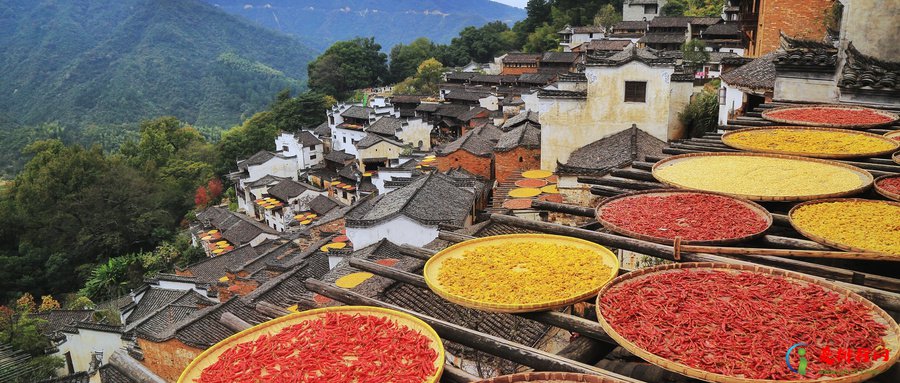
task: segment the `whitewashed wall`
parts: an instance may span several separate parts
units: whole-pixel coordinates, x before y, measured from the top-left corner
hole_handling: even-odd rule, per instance
[[[355,248],[363,248],[379,241],[385,238],[396,244],[409,244],[415,246],[423,246],[437,238],[438,234],[438,230],[437,226],[426,226],[403,215],[399,215],[387,221],[381,223],[374,226],[362,228],[352,227],[346,227],[346,233]]]
[[[103,351],[102,362],[104,364],[108,363],[110,356],[117,350],[125,347],[125,343],[121,338],[121,334],[115,333],[84,329],[78,329],[78,334],[64,333],[67,340],[58,346],[58,351],[52,355],[65,359],[65,355],[68,351],[71,356],[73,365],[75,372],[87,371],[89,369],[93,351]],[[67,367],[65,366],[56,371],[61,375],[68,375]]]

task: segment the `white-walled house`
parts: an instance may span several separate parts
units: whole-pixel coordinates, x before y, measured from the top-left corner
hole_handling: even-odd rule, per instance
[[[777,53],[773,52],[755,59],[739,67],[727,71],[720,75],[719,106],[718,125],[727,125],[728,120],[772,99],[776,80],[776,71],[774,63]]]
[[[661,14],[662,9],[668,1],[666,0],[625,0],[623,4],[623,21],[649,21]]]
[[[249,214],[255,210],[251,202],[262,195],[253,193],[254,189],[271,185],[275,179],[289,178],[294,180],[298,179],[299,167],[297,157],[263,150],[242,161],[238,161],[238,171],[229,174],[229,179],[235,182],[235,190],[238,200],[239,209]],[[265,178],[270,178],[262,183],[257,181]]]
[[[410,159],[395,167],[386,167],[378,168],[377,173],[374,174],[371,179],[372,184],[378,189],[378,194],[383,194],[393,190],[396,188],[385,184],[396,179],[408,179],[419,173],[415,168],[419,161],[412,159]]]
[[[566,25],[565,28],[557,32],[560,36],[560,41],[559,45],[562,46],[564,52],[571,52],[571,49],[589,41],[603,39],[605,36],[605,30],[604,26],[572,26]]]
[[[431,137],[432,125],[427,123],[420,117],[404,119],[391,116],[384,116],[379,118],[373,123],[365,128],[365,133],[374,133],[389,138],[393,138],[403,144],[407,144],[419,150],[426,151],[431,150]]]
[[[314,186],[289,179],[285,179],[274,186],[268,189],[268,193],[273,197],[280,201],[285,205],[272,209],[266,209],[264,215],[264,220],[268,226],[279,232],[285,231],[297,212],[309,210],[309,202],[318,196],[325,195],[325,191]]]
[[[370,133],[356,144],[357,152],[357,157],[359,161],[359,169],[366,171],[376,170],[379,167],[388,166],[397,161],[405,148],[403,144],[392,139],[374,133]]]
[[[570,154],[585,145],[629,128],[634,124],[640,129],[663,141],[680,138],[685,132],[677,116],[689,102],[693,91],[693,74],[675,73],[675,59],[657,56],[654,50],[633,47],[610,56],[602,55],[588,55],[585,66],[586,91],[540,90],[538,94],[541,131],[541,168],[552,170],[556,168],[558,163],[566,163]]]
[[[447,224],[462,227],[472,223],[475,199],[475,194],[470,187],[458,186],[454,179],[439,172],[432,172],[413,181],[409,184],[393,191],[363,200],[346,213],[346,233],[355,248],[361,248],[385,239],[395,243],[422,246],[437,238],[439,224]]]
[[[322,162],[324,157],[324,143],[309,131],[292,132],[281,132],[275,140],[276,151],[287,157],[295,157],[300,170],[306,170]]]
[[[64,366],[58,370],[58,374],[62,376],[84,371],[91,373],[97,370],[100,366],[108,363],[111,355],[116,351],[124,348],[127,344],[123,339],[123,327],[89,322],[78,322],[69,328],[64,328],[60,333],[66,338],[56,345],[57,351],[50,355],[63,358],[65,362]]]

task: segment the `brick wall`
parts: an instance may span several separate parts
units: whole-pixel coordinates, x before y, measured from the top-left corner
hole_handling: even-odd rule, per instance
[[[460,167],[474,174],[487,179],[491,179],[491,163],[492,159],[489,157],[480,157],[463,150],[458,150],[446,156],[438,156],[436,162],[439,171],[444,172],[452,168]]]
[[[756,46],[753,56],[761,56],[774,51],[780,46],[780,37],[779,32],[784,32],[788,36],[819,41],[825,36],[826,32],[824,24],[824,19],[826,12],[832,5],[834,0],[762,0]]]
[[[512,150],[504,152],[495,152],[494,156],[495,160],[495,179],[499,182],[504,182],[516,172],[540,168],[540,149],[528,149],[523,147],[519,147]]]
[[[188,346],[176,339],[171,339],[167,341],[159,343],[152,342],[138,337],[137,341],[144,355],[143,364],[157,375],[169,382],[176,382],[182,372],[194,358],[200,354],[203,350]]]
[[[519,75],[529,73],[537,73],[539,68],[537,66],[533,67],[510,67],[504,66],[501,71],[501,75]]]

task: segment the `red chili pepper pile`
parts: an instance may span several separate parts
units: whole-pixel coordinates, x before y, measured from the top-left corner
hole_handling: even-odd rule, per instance
[[[768,117],[791,121],[847,125],[857,125],[878,124],[890,122],[892,118],[876,113],[872,110],[864,109],[832,108],[803,108],[774,111],[767,113]]]
[[[242,343],[232,347],[219,356],[219,360],[205,369],[196,383],[255,382],[356,383],[422,383],[435,372],[434,362],[438,355],[430,346],[431,340],[418,332],[385,318],[371,315],[328,313],[323,319],[306,321],[286,328],[274,335],[264,335],[253,341]]]
[[[600,309],[603,316],[619,334],[643,349],[664,358],[709,372],[754,379],[814,379],[821,376],[821,370],[851,370],[870,367],[872,362],[854,360],[830,365],[819,359],[824,347],[847,349],[866,348],[872,350],[884,345],[885,326],[874,321],[870,312],[862,303],[844,298],[839,294],[814,284],[805,284],[780,277],[757,273],[684,269],[652,274],[614,286],[600,299]],[[799,342],[806,342],[808,365],[805,377],[790,371],[785,364],[785,355],[790,347]],[[799,356],[794,352],[792,366],[798,366]]]
[[[896,176],[894,177],[890,177],[880,180],[877,185],[880,188],[892,193],[896,193],[900,194],[900,176]]]
[[[667,195],[641,195],[614,200],[601,209],[601,217],[617,226],[630,231],[650,236],[672,239],[680,237],[684,240],[718,240],[745,237],[759,232],[766,228],[767,222],[758,214],[737,200],[728,197],[698,193],[678,193]]]

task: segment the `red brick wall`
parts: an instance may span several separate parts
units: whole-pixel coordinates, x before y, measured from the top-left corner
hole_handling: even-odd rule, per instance
[[[519,147],[506,152],[495,152],[494,156],[495,160],[495,179],[499,182],[504,182],[516,172],[540,168],[540,149],[528,149],[523,147]],[[518,160],[522,158],[521,162]]]
[[[761,56],[774,51],[780,46],[780,38],[779,31],[783,32],[789,36],[820,41],[825,35],[826,31],[823,23],[826,11],[830,9],[835,0],[762,0],[755,50],[751,52],[753,56]]]
[[[501,70],[501,75],[519,75],[527,73],[537,73],[539,68],[537,66],[533,67],[508,67],[504,66]]]
[[[203,351],[203,350],[188,346],[176,339],[171,339],[161,343],[152,342],[138,337],[137,342],[143,352],[144,358],[142,362],[145,366],[165,380],[171,382],[175,382],[183,371],[193,359]]]
[[[491,179],[491,158],[487,157],[482,157],[474,155],[464,150],[458,150],[446,156],[438,156],[436,161],[438,170],[444,172],[452,168],[462,167],[463,169],[487,179]]]

